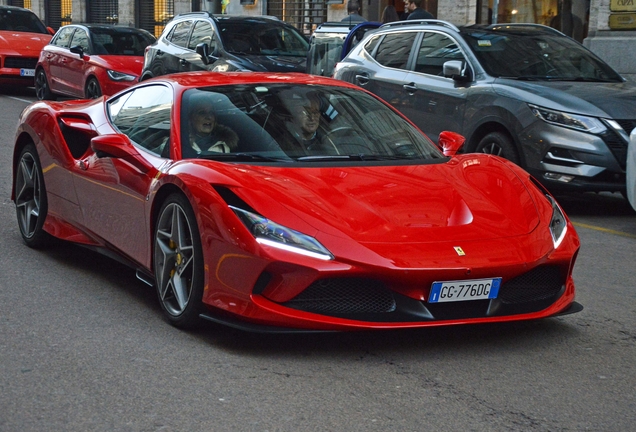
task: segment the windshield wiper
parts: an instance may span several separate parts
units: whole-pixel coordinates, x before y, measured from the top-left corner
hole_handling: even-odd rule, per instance
[[[328,155],[306,156],[295,159],[300,162],[312,162],[335,161],[374,161],[395,160],[422,159],[421,154],[416,157],[404,156],[384,155],[362,154],[352,154],[350,155]]]
[[[223,161],[242,162],[251,162],[255,161],[260,162],[291,162],[294,160],[287,158],[280,158],[262,155],[263,154],[237,153],[221,153],[212,152],[208,153],[199,154],[199,158],[204,159]]]

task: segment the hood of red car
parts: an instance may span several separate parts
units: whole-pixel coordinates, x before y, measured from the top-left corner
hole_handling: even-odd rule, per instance
[[[462,155],[448,162],[419,165],[350,167],[293,168],[242,166],[241,176],[232,176],[244,185],[235,191],[264,216],[295,229],[304,228],[297,225],[279,209],[284,208],[318,231],[331,235],[350,238],[361,243],[404,243],[450,241],[457,238],[465,241],[511,237],[530,233],[539,224],[539,217],[534,201],[518,176],[500,159],[482,155]]]
[[[0,31],[0,49],[5,54],[13,54],[34,57],[38,57],[40,52],[44,46],[48,44],[52,36],[47,34],[42,34],[26,32],[4,31]]]
[[[144,60],[143,56],[115,55],[102,55],[91,56],[91,60],[97,63],[104,68],[138,76],[141,74]]]

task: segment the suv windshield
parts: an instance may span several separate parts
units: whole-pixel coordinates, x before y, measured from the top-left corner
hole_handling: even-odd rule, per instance
[[[345,88],[311,85],[258,84],[250,85],[214,87],[188,90],[184,93],[182,108],[182,153],[184,158],[209,158],[221,160],[256,161],[260,162],[273,160],[298,161],[358,161],[444,159],[439,149],[418,130],[388,107],[373,97],[363,92]]]
[[[10,9],[0,9],[0,31],[15,31],[36,33],[49,34],[48,30],[35,14],[29,11]]]
[[[237,54],[291,56],[305,57],[309,46],[307,40],[297,31],[291,27],[285,26],[276,21],[268,22],[253,20],[242,20],[218,19],[218,26],[224,48],[229,52]]]
[[[524,79],[554,80],[597,81],[623,82],[622,78],[606,64],[575,41],[562,35],[524,31],[511,29],[502,30],[472,29],[462,29],[463,36],[487,73],[494,77]]]

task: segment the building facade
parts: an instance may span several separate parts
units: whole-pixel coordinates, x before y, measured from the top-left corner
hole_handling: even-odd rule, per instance
[[[527,22],[548,25],[558,29],[582,43],[606,61],[625,77],[636,81],[636,0],[424,0],[425,8],[437,18],[449,21],[457,25],[517,22]],[[327,21],[338,21],[346,16],[346,0],[0,0],[4,4],[25,7],[32,10],[54,29],[72,22],[85,22],[108,23],[139,27],[158,35],[173,15],[185,12],[204,10],[219,13],[275,16],[295,26],[308,35],[321,23]],[[391,3],[399,13],[405,13],[403,0],[361,0],[361,14],[370,21],[380,21],[384,8]]]

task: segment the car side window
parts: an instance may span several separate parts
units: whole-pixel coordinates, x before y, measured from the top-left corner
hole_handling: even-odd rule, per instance
[[[188,43],[188,35],[192,26],[192,21],[184,21],[176,24],[174,31],[173,30],[170,41],[174,44],[183,47],[187,47]]]
[[[377,49],[375,56],[375,60],[382,65],[387,67],[401,69],[406,69],[410,53],[417,34],[416,32],[405,32],[403,33],[387,34],[381,42]]]
[[[378,44],[381,39],[382,39],[382,35],[377,35],[379,36],[372,37],[364,46],[364,50],[368,52],[369,54],[373,54],[373,51]]]
[[[459,47],[456,42],[444,34],[431,32],[426,32],[423,37],[418,52],[415,67],[415,71],[427,74],[439,76],[443,76],[443,65],[446,61],[453,60],[460,60],[464,61],[464,57]]]
[[[88,35],[86,31],[78,28],[73,35],[72,40],[70,44],[70,47],[80,46],[85,54],[90,54],[90,50],[89,41]]]
[[[108,102],[108,112],[112,123],[120,132],[128,136],[132,142],[150,152],[163,157],[169,157],[169,144],[171,125],[172,92],[168,87],[161,85],[152,85],[138,88],[122,95],[115,99]]]
[[[197,45],[203,43],[207,43],[210,49],[210,52],[214,52],[215,46],[216,45],[215,40],[216,40],[213,28],[209,22],[200,20],[195,23],[194,28],[190,37],[190,41],[188,45],[188,49],[195,50]]]
[[[70,41],[72,36],[75,29],[74,27],[62,27],[58,32],[51,42],[51,46],[52,45],[64,48],[69,48]]]

